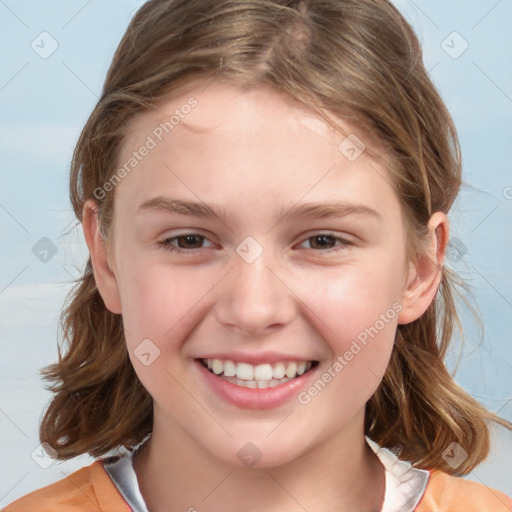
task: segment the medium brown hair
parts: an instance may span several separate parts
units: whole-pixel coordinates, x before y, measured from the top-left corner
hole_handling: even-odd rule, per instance
[[[427,234],[427,222],[434,211],[448,212],[458,192],[461,181],[460,149],[454,124],[423,65],[420,44],[410,25],[388,0],[150,0],[134,16],[114,56],[100,99],[82,131],[73,156],[70,185],[71,202],[80,223],[85,200],[96,200],[103,235],[110,241],[114,195],[113,191],[98,199],[94,192],[111,178],[120,165],[119,156],[131,120],[139,113],[155,106],[160,98],[199,78],[206,81],[218,78],[239,86],[270,85],[324,116],[324,112],[344,116],[373,135],[385,149],[393,164],[389,167],[407,225],[409,242],[418,249]],[[441,283],[435,300],[420,319],[398,327],[391,359],[382,381],[366,406],[365,433],[383,447],[394,449],[402,459],[412,461],[415,467],[440,469],[452,474],[467,474],[489,454],[488,420],[512,429],[512,425],[487,410],[454,382],[443,361],[458,318],[453,296],[455,275],[443,266]],[[40,435],[64,460],[83,453],[99,456],[122,445],[131,449],[152,432],[152,399],[137,378],[128,356],[123,331],[123,318],[107,310],[96,286],[90,258],[84,272],[69,295],[60,319],[65,346],[57,362],[43,371],[54,395],[41,423]],[[453,442],[459,443],[469,455],[457,469],[447,465],[441,454]]]

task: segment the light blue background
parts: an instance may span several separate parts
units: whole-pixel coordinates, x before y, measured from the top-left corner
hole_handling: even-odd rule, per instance
[[[134,10],[142,3],[133,1],[65,0],[56,1],[0,0],[0,226],[1,242],[0,291],[0,319],[2,358],[0,377],[0,430],[2,434],[2,456],[0,464],[0,507],[31,490],[59,479],[90,460],[86,457],[41,469],[30,456],[38,444],[37,427],[48,393],[44,391],[37,371],[56,359],[57,318],[71,280],[77,277],[88,256],[80,228],[75,230],[68,198],[68,173],[72,149],[80,131],[96,101],[114,51]],[[466,336],[455,381],[490,408],[512,421],[512,274],[510,261],[512,243],[512,168],[512,1],[508,0],[460,0],[456,1],[396,0],[396,5],[404,12],[423,42],[425,63],[455,120],[462,146],[465,185],[452,214],[452,241],[464,255],[447,263],[469,280],[486,328],[482,335],[469,315],[464,313]],[[496,445],[489,460],[478,467],[469,477],[512,495],[512,433],[500,428],[495,430]],[[59,46],[49,58],[43,60],[30,46],[43,30],[51,34]],[[45,264],[32,253],[32,247],[43,237],[48,237],[59,251]],[[460,348],[455,343],[448,364],[453,369]],[[454,60],[444,49],[456,54],[468,44],[467,50]]]

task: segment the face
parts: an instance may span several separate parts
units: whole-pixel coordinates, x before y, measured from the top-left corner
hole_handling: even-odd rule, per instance
[[[216,82],[203,91],[198,87],[161,102],[158,109],[138,115],[131,125],[120,159],[126,171],[114,188],[115,202],[110,285],[99,278],[100,291],[109,309],[122,314],[129,354],[138,377],[154,399],[155,427],[173,437],[190,439],[208,455],[240,466],[246,454],[261,457],[259,465],[285,464],[312,449],[346,434],[363,436],[364,406],[378,386],[388,364],[410,276],[400,204],[383,163],[371,158],[354,137],[369,145],[369,137],[345,122],[345,136],[335,132],[323,121],[278,92],[262,86],[245,91]]]

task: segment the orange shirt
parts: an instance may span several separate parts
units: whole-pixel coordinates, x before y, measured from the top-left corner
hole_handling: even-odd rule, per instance
[[[4,512],[131,512],[130,508],[105,470],[102,461],[98,460],[92,464],[79,470],[62,480],[24,496],[4,508]],[[501,492],[487,487],[482,484],[456,477],[440,471],[432,470],[423,496],[414,512],[512,512],[512,499]]]

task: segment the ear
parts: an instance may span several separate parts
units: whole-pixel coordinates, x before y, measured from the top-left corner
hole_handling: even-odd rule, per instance
[[[449,235],[449,223],[446,215],[441,212],[435,212],[431,217],[428,224],[429,236],[426,253],[418,255],[416,262],[410,262],[410,268],[407,280],[407,285],[403,293],[401,303],[403,308],[398,317],[398,324],[407,324],[419,318],[428,308],[434,300],[441,281],[443,264],[447,247]]]
[[[84,205],[83,211],[82,224],[84,235],[90,254],[96,284],[106,306],[112,313],[121,314],[122,310],[118,285],[115,275],[110,266],[108,260],[106,241],[100,231],[97,204],[92,200],[88,200]]]

